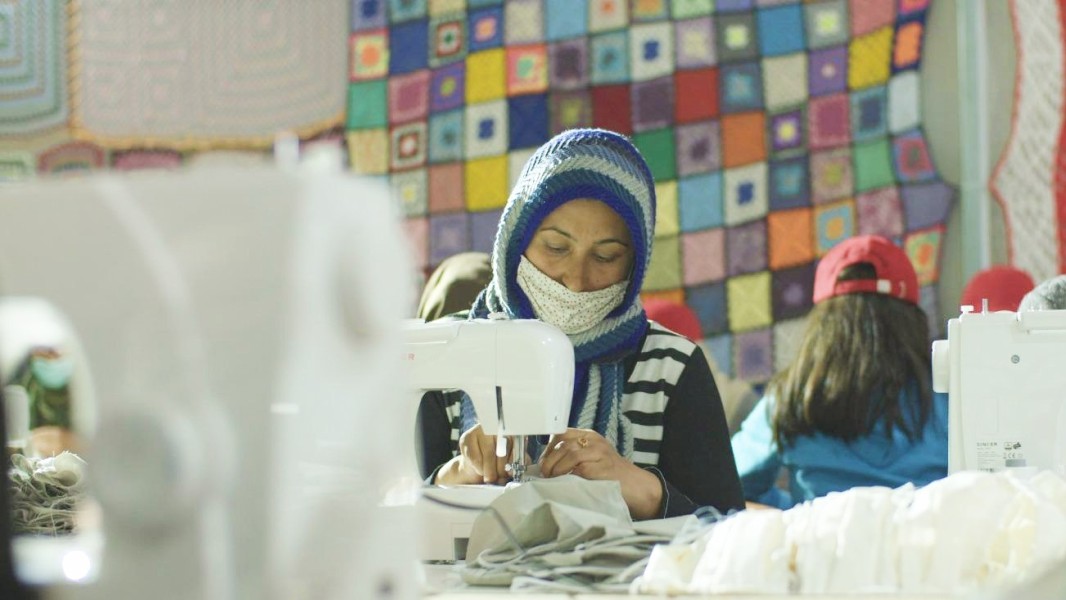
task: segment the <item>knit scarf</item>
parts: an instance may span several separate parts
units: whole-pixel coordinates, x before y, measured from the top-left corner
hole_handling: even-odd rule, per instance
[[[575,380],[569,420],[569,427],[594,429],[614,445],[622,456],[632,458],[633,438],[631,422],[622,414],[621,403],[625,381],[624,359],[638,350],[648,326],[639,293],[650,259],[655,213],[654,182],[645,162],[633,145],[623,136],[605,130],[579,129],[561,133],[541,147],[527,162],[510,196],[502,214],[493,249],[493,279],[475,301],[470,318],[483,318],[494,312],[518,319],[537,318],[529,300],[517,283],[517,268],[522,255],[543,219],[562,204],[575,199],[594,199],[605,203],[622,218],[630,232],[634,251],[634,262],[627,289],[621,304],[590,329],[569,336],[575,352]],[[464,397],[461,411],[463,431],[478,423],[470,399]]]

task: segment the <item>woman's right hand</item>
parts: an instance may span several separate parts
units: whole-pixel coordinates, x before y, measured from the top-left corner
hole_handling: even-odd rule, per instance
[[[459,440],[459,453],[444,465],[438,472],[434,483],[440,485],[483,484],[503,484],[511,479],[511,475],[504,469],[509,459],[496,456],[496,437],[484,433],[481,425],[477,424],[462,434]],[[510,454],[510,441],[508,439],[508,454]]]

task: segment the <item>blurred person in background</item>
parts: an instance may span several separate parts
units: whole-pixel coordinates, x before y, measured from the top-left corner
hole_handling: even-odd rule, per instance
[[[28,398],[30,439],[28,451],[39,456],[54,456],[66,450],[77,451],[77,444],[72,425],[72,397],[70,384],[74,369],[73,361],[60,349],[52,346],[37,346],[30,350],[27,357],[16,370],[11,383],[22,388]]]
[[[968,281],[961,294],[960,306],[970,305],[977,311],[981,311],[987,299],[989,312],[1002,311],[1017,311],[1022,298],[1035,286],[1033,279],[1024,271],[1010,266],[998,265],[979,271]]]
[[[815,276],[812,309],[800,348],[791,365],[771,379],[766,392],[731,441],[747,501],[785,509],[811,499],[858,486],[899,486],[909,482],[920,486],[947,475],[947,395],[932,392],[930,338],[927,316],[918,305],[919,289],[916,273],[907,255],[887,238],[861,235],[841,242],[820,259]],[[775,485],[781,467],[788,469],[788,490],[783,490]]]

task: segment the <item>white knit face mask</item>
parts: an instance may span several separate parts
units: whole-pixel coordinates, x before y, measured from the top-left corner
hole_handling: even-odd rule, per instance
[[[614,309],[621,303],[628,285],[628,279],[603,289],[589,292],[574,292],[543,273],[522,255],[517,272],[517,283],[529,299],[537,317],[541,320],[557,327],[567,334],[576,334],[587,330],[598,324]]]

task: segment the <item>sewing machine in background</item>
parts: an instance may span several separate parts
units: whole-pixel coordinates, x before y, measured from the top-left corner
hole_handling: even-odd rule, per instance
[[[428,323],[408,321],[404,328],[404,353],[415,398],[411,403],[415,408],[426,390],[461,389],[469,395],[485,434],[497,436],[496,455],[508,458],[508,468],[515,482],[523,481],[527,467],[525,449],[527,436],[563,433],[568,424],[574,377],[574,352],[569,338],[557,328],[537,320],[510,320],[494,316],[487,319],[461,320],[440,320]],[[485,507],[505,489],[500,485],[472,485],[468,486],[433,486],[424,488],[419,502],[423,530],[420,556],[424,560],[457,560],[465,557],[465,544],[477,512],[445,505]]]
[[[102,512],[102,556],[84,541],[92,532],[47,540],[54,552],[16,553],[18,573],[41,572],[40,566],[20,563],[77,557],[77,576],[56,569],[67,586],[48,584],[50,598],[412,598],[420,593],[412,514],[379,511],[380,495],[414,455],[403,422],[399,325],[412,303],[406,247],[386,188],[338,173],[246,168],[97,176],[0,187],[0,294],[47,301],[66,317],[83,350],[97,401],[93,431],[86,431],[90,489]]]
[[[935,391],[949,393],[949,472],[964,470],[998,471],[1007,468],[1031,468],[1052,469],[1066,474],[1066,311],[975,312],[967,305],[959,317],[948,321],[948,339],[935,341],[932,346],[933,386]]]

